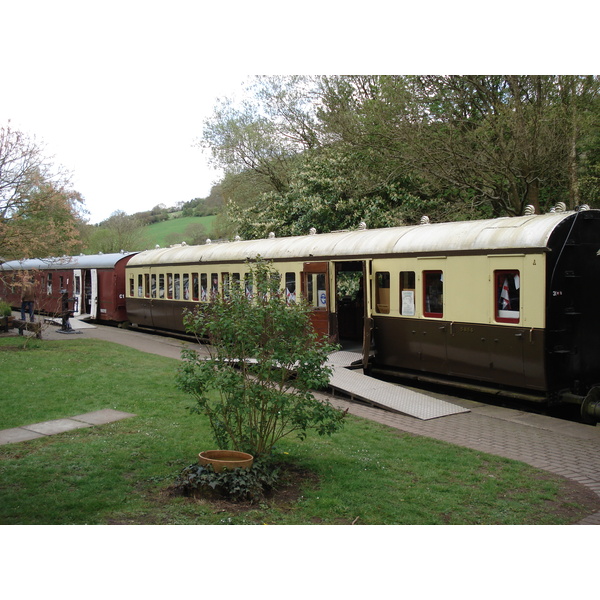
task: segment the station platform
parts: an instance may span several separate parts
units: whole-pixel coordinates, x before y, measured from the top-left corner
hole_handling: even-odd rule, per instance
[[[422,419],[369,402],[358,402],[329,393],[315,392],[315,396],[328,400],[335,406],[353,415],[378,422],[406,433],[437,439],[463,447],[519,461],[575,481],[600,497],[600,426],[591,426],[551,417],[487,404],[439,392],[427,392],[427,396],[451,404],[458,410],[441,418]],[[78,329],[82,335],[61,335],[54,326],[48,326],[42,339],[61,340],[101,339],[151,353],[176,359],[180,358],[182,348],[188,346],[201,351],[202,346],[168,337],[100,325]],[[355,358],[339,356],[332,359],[336,370],[354,362]],[[600,511],[581,521],[580,525],[600,525]]]

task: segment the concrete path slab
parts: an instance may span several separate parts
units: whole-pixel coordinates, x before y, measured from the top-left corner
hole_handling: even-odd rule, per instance
[[[105,409],[83,414],[68,418],[52,420],[0,431],[0,445],[20,442],[57,434],[72,430],[106,424],[128,418],[137,416],[135,414],[111,409]]]
[[[0,445],[25,441],[27,441],[42,437],[46,437],[42,434],[38,433],[21,428],[14,428],[0,431]]]
[[[22,429],[45,435],[52,435],[72,430],[91,426],[90,424],[70,419],[58,419],[56,420],[48,421],[25,426]]]
[[[94,425],[101,425],[136,416],[136,414],[119,411],[112,409],[105,409],[71,417],[71,419]]]

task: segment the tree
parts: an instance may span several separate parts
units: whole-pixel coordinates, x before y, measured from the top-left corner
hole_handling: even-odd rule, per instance
[[[185,242],[192,245],[196,245],[203,244],[206,240],[208,238],[206,229],[203,224],[199,223],[191,223],[186,227],[184,231]]]
[[[80,243],[77,226],[82,198],[80,194],[72,189],[67,175],[54,169],[49,159],[44,156],[42,148],[25,134],[9,126],[0,128],[0,254],[3,258],[44,257],[55,255],[73,254],[79,247]]]
[[[531,204],[538,210],[548,208],[560,200],[572,205],[575,198],[577,150],[581,134],[578,130],[587,107],[597,91],[597,79],[548,76],[498,76],[430,76],[399,78],[389,77],[380,80],[379,99],[361,104],[362,122],[368,125],[368,130],[382,133],[377,138],[382,146],[387,146],[406,167],[426,181],[433,192],[439,195],[451,194],[457,202],[457,213],[461,213],[460,202],[484,213],[489,209],[492,215],[521,214],[526,204]]]
[[[262,194],[243,207],[233,202],[228,205],[228,215],[236,230],[245,239],[265,237],[272,231],[278,236],[293,235],[306,235],[313,227],[320,233],[343,229],[356,229],[363,220],[371,228],[399,225],[406,221],[417,220],[425,213],[436,213],[441,208],[433,202],[419,196],[417,192],[410,189],[410,184],[399,176],[394,180],[378,179],[357,166],[357,156],[352,154],[350,149],[342,150],[333,145],[321,149],[304,153],[290,177],[290,188],[284,193],[270,192]]]
[[[596,203],[598,182],[598,124],[600,78],[596,76],[485,75],[459,76],[360,76],[286,77],[257,78],[255,85],[247,88],[242,104],[224,100],[208,125],[203,143],[213,151],[213,159],[226,171],[222,187],[228,215],[235,231],[244,237],[260,237],[272,230],[278,234],[305,233],[311,226],[320,231],[353,227],[362,219],[371,227],[402,222],[418,222],[424,213],[439,221],[521,214],[528,203],[543,212],[563,200],[571,209],[581,202]]]
[[[325,364],[328,355],[333,349],[323,340],[319,340],[310,323],[311,308],[304,304],[289,303],[280,288],[279,274],[267,263],[259,259],[250,269],[250,280],[254,285],[252,296],[248,292],[247,282],[233,282],[227,292],[185,317],[188,333],[194,334],[200,342],[208,336],[207,349],[211,358],[206,359],[193,350],[182,350],[183,361],[178,374],[178,386],[196,399],[196,411],[207,416],[219,449],[232,449],[251,453],[255,457],[269,456],[277,441],[293,433],[303,439],[311,429],[321,435],[330,435],[342,427],[344,414],[329,403],[316,400],[311,391],[328,385],[330,370]]]
[[[98,252],[109,253],[119,252],[123,250],[130,251],[141,250],[145,246],[145,242],[142,223],[134,216],[127,215],[124,211],[115,211],[111,216],[96,227],[90,237],[88,244],[88,249],[96,254]]]
[[[212,117],[205,122],[204,133],[201,145],[211,151],[213,163],[224,169],[226,173],[237,174],[249,169],[260,175],[273,190],[281,193],[286,191],[289,183],[290,166],[299,154],[319,145],[318,120],[315,115],[314,92],[311,78],[297,76],[285,77],[270,77],[257,77],[245,90],[246,96],[239,104],[230,99],[221,100],[215,109]]]

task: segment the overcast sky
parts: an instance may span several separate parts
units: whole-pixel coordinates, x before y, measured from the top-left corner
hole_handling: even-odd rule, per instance
[[[130,0],[92,2],[65,0],[0,1],[1,80],[0,97],[0,125],[10,124],[43,142],[49,155],[72,173],[73,187],[83,194],[91,223],[102,220],[118,209],[130,213],[206,196],[220,174],[208,166],[208,157],[193,144],[201,136],[203,120],[211,114],[217,98],[232,95],[249,76],[256,74],[305,73],[407,73],[490,72],[506,66],[485,60],[487,56],[498,62],[498,47],[505,58],[516,46],[524,59],[539,58],[542,48],[527,30],[533,16],[525,13],[521,3],[509,2],[490,16],[480,11],[465,14],[460,27],[468,33],[452,30],[450,23],[460,12],[457,3],[429,3],[412,8],[374,0],[359,11],[346,2],[316,2],[308,0],[296,5],[293,14],[282,15],[282,2],[225,2],[213,7],[207,2],[180,0],[165,2]],[[558,59],[562,42],[553,36],[554,62],[548,71],[568,72]],[[537,10],[534,19],[544,38],[553,31]],[[526,72],[529,62],[509,62],[515,72]],[[496,38],[490,28],[507,18],[507,25]],[[579,13],[579,51],[587,22]],[[561,28],[570,20],[561,8]],[[519,7],[519,19],[515,19],[510,6]],[[469,30],[469,19],[475,19],[475,26]]]

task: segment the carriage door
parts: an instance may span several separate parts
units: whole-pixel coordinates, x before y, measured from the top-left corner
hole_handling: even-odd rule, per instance
[[[335,284],[336,288],[335,299],[335,312],[332,320],[334,324],[332,331],[337,334],[337,341],[343,343],[348,341],[352,345],[362,344],[364,331],[365,307],[365,261],[360,261],[335,262]]]
[[[91,293],[89,314],[92,319],[96,319],[98,310],[98,288],[97,269],[91,269],[89,270],[91,281]]]
[[[74,272],[73,297],[74,299],[73,309],[74,307],[73,313],[75,317],[81,315],[83,307],[82,290],[82,273],[80,269],[75,269]]]
[[[302,275],[302,294],[312,308],[311,318],[311,322],[316,332],[320,335],[324,335],[328,337],[330,333],[329,322],[329,295],[328,266],[328,262],[317,262],[313,263],[304,263]]]
[[[81,300],[79,303],[79,314],[84,315],[89,318],[95,319],[97,315],[98,303],[98,294],[97,269],[88,269],[83,271],[82,279],[83,287]]]

